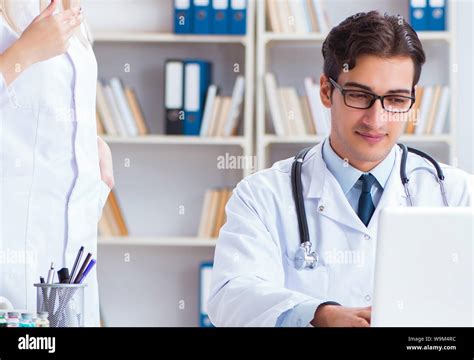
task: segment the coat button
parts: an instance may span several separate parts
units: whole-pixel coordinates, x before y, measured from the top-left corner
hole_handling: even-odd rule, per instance
[[[367,294],[365,297],[365,299],[368,303],[371,299],[371,296]]]
[[[369,235],[365,234],[364,237],[365,240],[370,240],[371,238]]]
[[[324,211],[324,206],[320,205],[322,206],[319,206],[319,211],[322,212]]]

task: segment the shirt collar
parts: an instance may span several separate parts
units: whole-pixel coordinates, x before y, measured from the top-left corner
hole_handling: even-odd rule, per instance
[[[339,157],[331,147],[329,136],[324,141],[322,155],[328,169],[334,176],[340,185],[344,193],[347,194],[352,188],[360,177],[364,173],[350,165],[349,162]],[[370,172],[376,179],[379,185],[384,189],[395,162],[395,148],[393,148],[383,161],[370,171]]]

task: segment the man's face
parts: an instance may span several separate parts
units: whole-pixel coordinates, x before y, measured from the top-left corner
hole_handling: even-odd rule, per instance
[[[331,131],[330,138],[332,147],[340,157],[347,158],[350,164],[363,171],[369,171],[384,159],[397,141],[404,129],[410,112],[394,114],[384,110],[380,100],[376,100],[370,109],[354,109],[345,105],[343,96],[339,90],[334,88],[332,95],[332,102],[328,99],[329,87],[321,86],[321,99],[326,107],[331,107]],[[370,55],[363,55],[357,58],[356,65],[353,69],[347,72],[341,72],[337,81],[344,89],[360,90],[379,95],[396,95],[411,96],[412,86],[414,75],[414,65],[412,59],[408,57],[400,57],[382,58]],[[321,85],[328,79],[322,74]]]

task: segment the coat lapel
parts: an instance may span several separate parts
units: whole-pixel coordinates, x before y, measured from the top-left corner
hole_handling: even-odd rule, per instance
[[[335,177],[328,169],[322,157],[322,142],[317,145],[308,153],[310,162],[306,172],[302,172],[306,178],[302,182],[309,184],[306,193],[307,200],[319,198],[319,202],[317,208],[319,214],[362,233],[367,233],[375,238],[378,218],[381,209],[390,206],[406,206],[407,201],[403,186],[400,180],[399,171],[401,159],[401,152],[397,148],[395,164],[392,170],[382,195],[378,203],[368,227],[364,225],[352,208]]]

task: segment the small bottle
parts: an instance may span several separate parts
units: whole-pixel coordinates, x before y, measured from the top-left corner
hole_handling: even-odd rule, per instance
[[[22,311],[21,316],[19,327],[35,327],[35,325],[32,320],[32,314],[27,312],[23,312]]]
[[[8,327],[7,326],[7,322],[6,315],[7,315],[4,311],[0,311],[0,328]]]
[[[8,327],[19,327],[19,316],[18,312],[10,311],[12,312],[8,312],[7,328]]]
[[[36,327],[50,327],[49,321],[48,318],[48,312],[39,312],[36,321]]]

